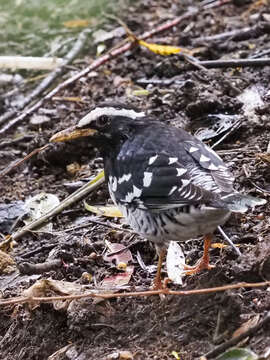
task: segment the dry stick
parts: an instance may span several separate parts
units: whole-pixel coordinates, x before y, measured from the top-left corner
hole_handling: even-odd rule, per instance
[[[131,49],[135,45],[132,43],[128,43],[116,49],[115,49],[93,61],[91,65],[86,68],[72,77],[60,84],[35,104],[29,108],[24,111],[21,115],[12,120],[5,126],[0,130],[0,135],[3,134],[17,124],[21,122],[28,116],[41,107],[45,102],[49,100],[54,96],[61,90],[72,84],[80,78],[86,75],[90,72],[96,69],[111,59],[120,55]],[[177,17],[173,20],[162,25],[154,29],[143,34],[139,39],[144,40],[169,29],[177,25],[182,21],[187,19],[199,13],[200,9],[196,9],[186,13],[181,16]],[[231,2],[231,0],[217,0],[213,5],[204,8],[213,8],[218,7]]]
[[[133,292],[113,293],[104,293],[104,289],[100,289],[100,293],[94,292],[94,291],[82,294],[69,295],[46,297],[18,297],[11,299],[4,300],[0,300],[0,306],[12,305],[16,304],[29,303],[45,303],[55,301],[73,300],[77,300],[85,298],[98,298],[107,299],[116,298],[137,297],[150,296],[163,294],[166,295],[171,295],[186,296],[207,294],[221,292],[228,290],[243,288],[255,288],[262,287],[270,285],[270,280],[265,282],[257,283],[240,283],[216,287],[210,288],[187,290],[174,291],[167,288],[162,289],[158,290],[153,290]]]
[[[270,33],[270,24],[267,22],[260,22],[260,23],[256,25],[251,27],[247,27],[240,29],[230,31],[217,34],[211,36],[201,37],[193,40],[193,45],[195,44],[199,44],[199,43],[212,41],[223,40],[229,38],[234,41],[240,41],[247,40],[251,38],[257,38],[266,33]]]
[[[216,348],[204,355],[207,359],[213,358],[227,350],[229,348],[233,346],[238,344],[238,343],[246,338],[251,335],[256,334],[259,329],[263,327],[269,322],[270,322],[270,312],[268,312],[264,319],[254,326],[250,327],[248,330],[236,337],[231,339],[228,341],[216,347]]]
[[[30,158],[44,150],[46,150],[52,144],[46,144],[45,146],[38,148],[34,149],[32,152],[27,155],[22,159],[19,160],[12,164],[3,171],[0,174],[0,178],[8,174],[11,170],[20,165],[25,161],[30,159]]]
[[[196,62],[196,66],[199,64],[205,67],[206,68],[217,68],[238,67],[259,66],[269,66],[270,64],[270,58],[263,58],[259,59],[239,59],[223,60],[219,60],[199,61],[197,64]],[[192,66],[188,66],[189,69]],[[185,71],[186,69],[188,67],[185,67]]]
[[[11,236],[11,240],[17,240],[27,233],[29,231],[34,229],[38,227],[42,224],[49,221],[51,217],[55,216],[74,203],[81,199],[88,194],[93,191],[98,187],[104,182],[104,177],[94,182],[92,181],[86,184],[65,199],[58,205],[44,215],[37,219],[20,229]]]
[[[64,72],[65,66],[71,63],[78,54],[82,49],[87,39],[87,34],[89,33],[89,29],[88,29],[81,32],[78,38],[70,52],[65,56],[63,60],[63,64],[53,71],[35,88],[15,110],[10,111],[6,113],[0,117],[0,125],[6,121],[17,114],[18,111],[23,109],[47,89],[55,80],[58,77]]]

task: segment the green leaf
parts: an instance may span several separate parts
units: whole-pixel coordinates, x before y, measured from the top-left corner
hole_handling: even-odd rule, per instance
[[[258,357],[255,353],[248,349],[240,348],[232,348],[230,349],[215,359],[218,360],[257,360],[258,358]]]

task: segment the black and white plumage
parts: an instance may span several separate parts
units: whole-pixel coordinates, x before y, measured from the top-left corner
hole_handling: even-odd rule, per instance
[[[123,213],[128,223],[134,230],[155,243],[159,249],[164,248],[170,240],[184,241],[197,236],[213,233],[217,226],[221,225],[229,218],[231,211],[242,212],[253,206],[264,204],[264,200],[254,198],[237,193],[233,188],[233,176],[219,156],[214,151],[192,135],[181,129],[166,125],[148,116],[143,112],[131,107],[121,104],[110,104],[106,103],[98,106],[84,117],[75,128],[56,134],[51,140],[60,141],[91,135],[88,139],[99,149],[104,160],[105,175],[108,185],[111,197]],[[90,128],[92,133],[87,133]]]

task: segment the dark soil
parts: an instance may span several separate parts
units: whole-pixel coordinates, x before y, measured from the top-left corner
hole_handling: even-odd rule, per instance
[[[103,100],[114,100],[128,102],[144,109],[161,120],[195,132],[203,126],[210,126],[206,121],[208,115],[231,115],[242,120],[241,126],[232,132],[215,148],[230,167],[236,178],[235,189],[259,197],[267,198],[270,188],[270,165],[267,156],[259,155],[269,151],[270,127],[269,123],[270,67],[244,67],[202,70],[188,67],[187,63],[176,55],[166,57],[154,54],[143,48],[136,48],[113,60],[57,95],[61,97],[80,97],[83,102],[51,101],[39,112],[49,114],[50,121],[38,127],[30,125],[29,119],[5,137],[11,144],[0,147],[0,171],[36,148],[44,145],[54,133],[75,123],[93,106]],[[49,359],[116,359],[119,351],[129,350],[136,359],[173,359],[172,351],[176,351],[182,360],[195,359],[205,354],[219,344],[228,340],[243,323],[257,315],[262,319],[270,308],[269,288],[235,290],[222,293],[185,297],[168,296],[162,299],[157,296],[145,298],[131,298],[94,302],[88,299],[74,302],[65,310],[55,310],[52,304],[42,304],[32,309],[19,305],[14,308],[0,308],[0,359],[46,359],[60,349],[68,347]],[[117,269],[104,261],[102,257],[105,247],[104,239],[129,245],[135,243],[131,248],[134,260],[135,270],[128,289],[148,289],[154,276],[141,268],[135,257],[138,251],[146,265],[156,264],[154,247],[147,242],[124,231],[116,231],[95,223],[88,227],[67,232],[63,230],[76,225],[75,220],[82,216],[106,222],[106,218],[92,216],[80,202],[53,219],[54,233],[31,233],[18,240],[10,254],[19,268],[25,262],[35,264],[62,259],[60,266],[38,275],[28,275],[17,272],[0,275],[3,298],[16,296],[29,287],[38,279],[49,278],[81,283],[84,271],[90,273],[98,285],[106,275],[117,274]],[[201,60],[252,58],[270,48],[268,33],[253,34],[241,38],[232,36],[215,40],[204,39],[205,37],[256,25],[270,18],[269,8],[262,3],[249,12],[250,1],[237,1],[212,10],[205,10],[170,30],[149,41],[197,50],[196,57]],[[211,262],[216,265],[215,269],[184,279],[184,289],[206,288],[240,282],[259,282],[270,279],[269,215],[270,209],[268,204],[244,215],[232,216],[223,229],[238,245],[243,255],[239,258],[231,248],[211,249]],[[0,179],[0,195],[2,204],[26,199],[43,191],[56,194],[62,201],[72,190],[66,185],[97,174],[103,167],[96,151],[84,140],[73,143],[54,145]],[[121,17],[134,32],[139,34],[187,11],[195,3],[190,1],[139,1],[128,7]],[[268,325],[244,341],[241,346],[250,348],[258,354],[263,354],[270,345],[270,326]],[[194,263],[202,253],[201,238],[182,245],[188,262]],[[106,204],[110,202],[105,184],[85,200],[90,204]],[[248,89],[256,94],[249,99],[248,106],[258,95],[262,101],[249,110],[238,97]],[[80,63],[81,69],[96,55],[93,49]],[[160,84],[138,85],[140,79],[158,79]],[[73,176],[67,169],[67,165],[78,162],[79,170]],[[150,90],[148,96],[135,96],[133,91],[142,88]],[[114,39],[105,44],[109,48],[115,46],[120,40]],[[13,142],[19,133],[28,136],[23,140]],[[214,137],[208,141],[211,146],[221,137]],[[215,242],[223,242],[221,236],[217,233]],[[65,77],[73,76],[74,68]],[[113,30],[115,23],[107,26]],[[175,285],[169,285],[174,289],[180,289]],[[170,79],[170,86],[164,83]]]

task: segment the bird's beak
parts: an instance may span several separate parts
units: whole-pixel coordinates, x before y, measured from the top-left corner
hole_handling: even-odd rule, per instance
[[[72,140],[77,138],[91,136],[98,132],[96,131],[98,130],[86,128],[85,129],[81,128],[78,128],[75,126],[68,128],[59,132],[55,134],[50,138],[50,142],[62,142]]]

